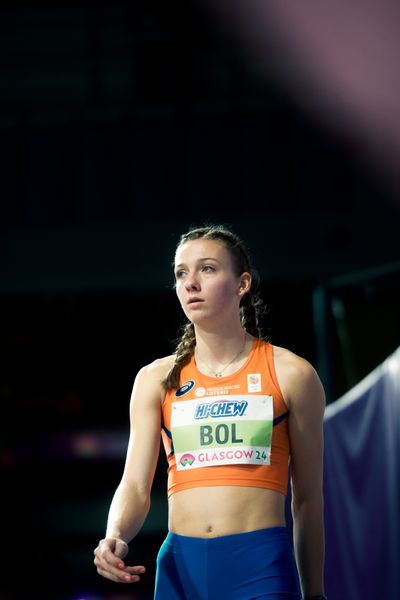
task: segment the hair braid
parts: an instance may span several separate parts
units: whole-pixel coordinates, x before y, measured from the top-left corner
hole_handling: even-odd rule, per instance
[[[261,339],[263,336],[260,323],[265,311],[265,308],[262,301],[258,295],[249,292],[243,297],[240,308],[241,320],[242,325],[250,335]]]
[[[177,388],[179,384],[179,378],[182,367],[189,362],[191,355],[193,354],[196,342],[194,327],[193,323],[187,322],[182,328],[182,335],[178,344],[177,345],[175,353],[175,360],[174,365],[168,374],[164,382],[164,387],[167,389]]]

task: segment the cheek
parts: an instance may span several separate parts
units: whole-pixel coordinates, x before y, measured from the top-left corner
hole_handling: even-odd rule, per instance
[[[182,309],[183,309],[185,313],[186,315],[185,306],[185,291],[186,293],[185,287],[183,283],[178,281],[175,286],[175,290],[176,296]]]
[[[181,295],[182,290],[182,286],[181,286],[178,281],[175,285],[175,292],[178,299],[181,304],[182,304]]]
[[[222,284],[216,285],[214,290],[214,294],[217,302],[224,304],[235,301],[237,297],[235,293],[235,289],[233,287],[231,282],[227,281]]]

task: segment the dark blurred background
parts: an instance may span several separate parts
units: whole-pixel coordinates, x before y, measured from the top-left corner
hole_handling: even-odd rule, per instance
[[[172,351],[182,317],[173,292],[171,264],[177,239],[189,226],[209,222],[230,224],[247,242],[261,277],[260,291],[268,307],[263,328],[272,341],[305,357],[317,367],[332,403],[396,350],[400,340],[399,215],[398,190],[393,180],[363,145],[359,128],[324,116],[322,97],[287,84],[291,77],[299,84],[295,66],[271,44],[270,53],[248,46],[235,17],[211,9],[207,2],[65,2],[3,3],[0,12],[0,157],[1,163],[0,249],[1,405],[3,409],[0,456],[3,506],[1,599],[108,600],[151,597],[156,552],[166,532],[165,459],[160,455],[150,517],[131,549],[132,559],[147,565],[148,573],[137,587],[117,586],[98,577],[92,564],[93,549],[104,532],[109,503],[121,476],[128,433],[128,404],[134,377],[140,366]]]

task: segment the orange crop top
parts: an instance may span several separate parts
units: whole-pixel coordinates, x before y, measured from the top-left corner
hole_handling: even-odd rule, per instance
[[[168,495],[185,489],[204,486],[248,486],[275,490],[286,495],[288,483],[289,444],[287,417],[289,413],[278,384],[274,366],[272,344],[256,339],[246,362],[238,371],[225,377],[218,378],[206,376],[197,370],[193,356],[188,364],[182,368],[179,389],[167,390],[162,406],[162,437],[168,463]]]

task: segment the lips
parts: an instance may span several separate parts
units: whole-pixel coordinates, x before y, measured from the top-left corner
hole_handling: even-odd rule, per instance
[[[204,301],[200,298],[196,297],[193,297],[189,299],[187,303],[189,305],[193,305],[198,304]]]

